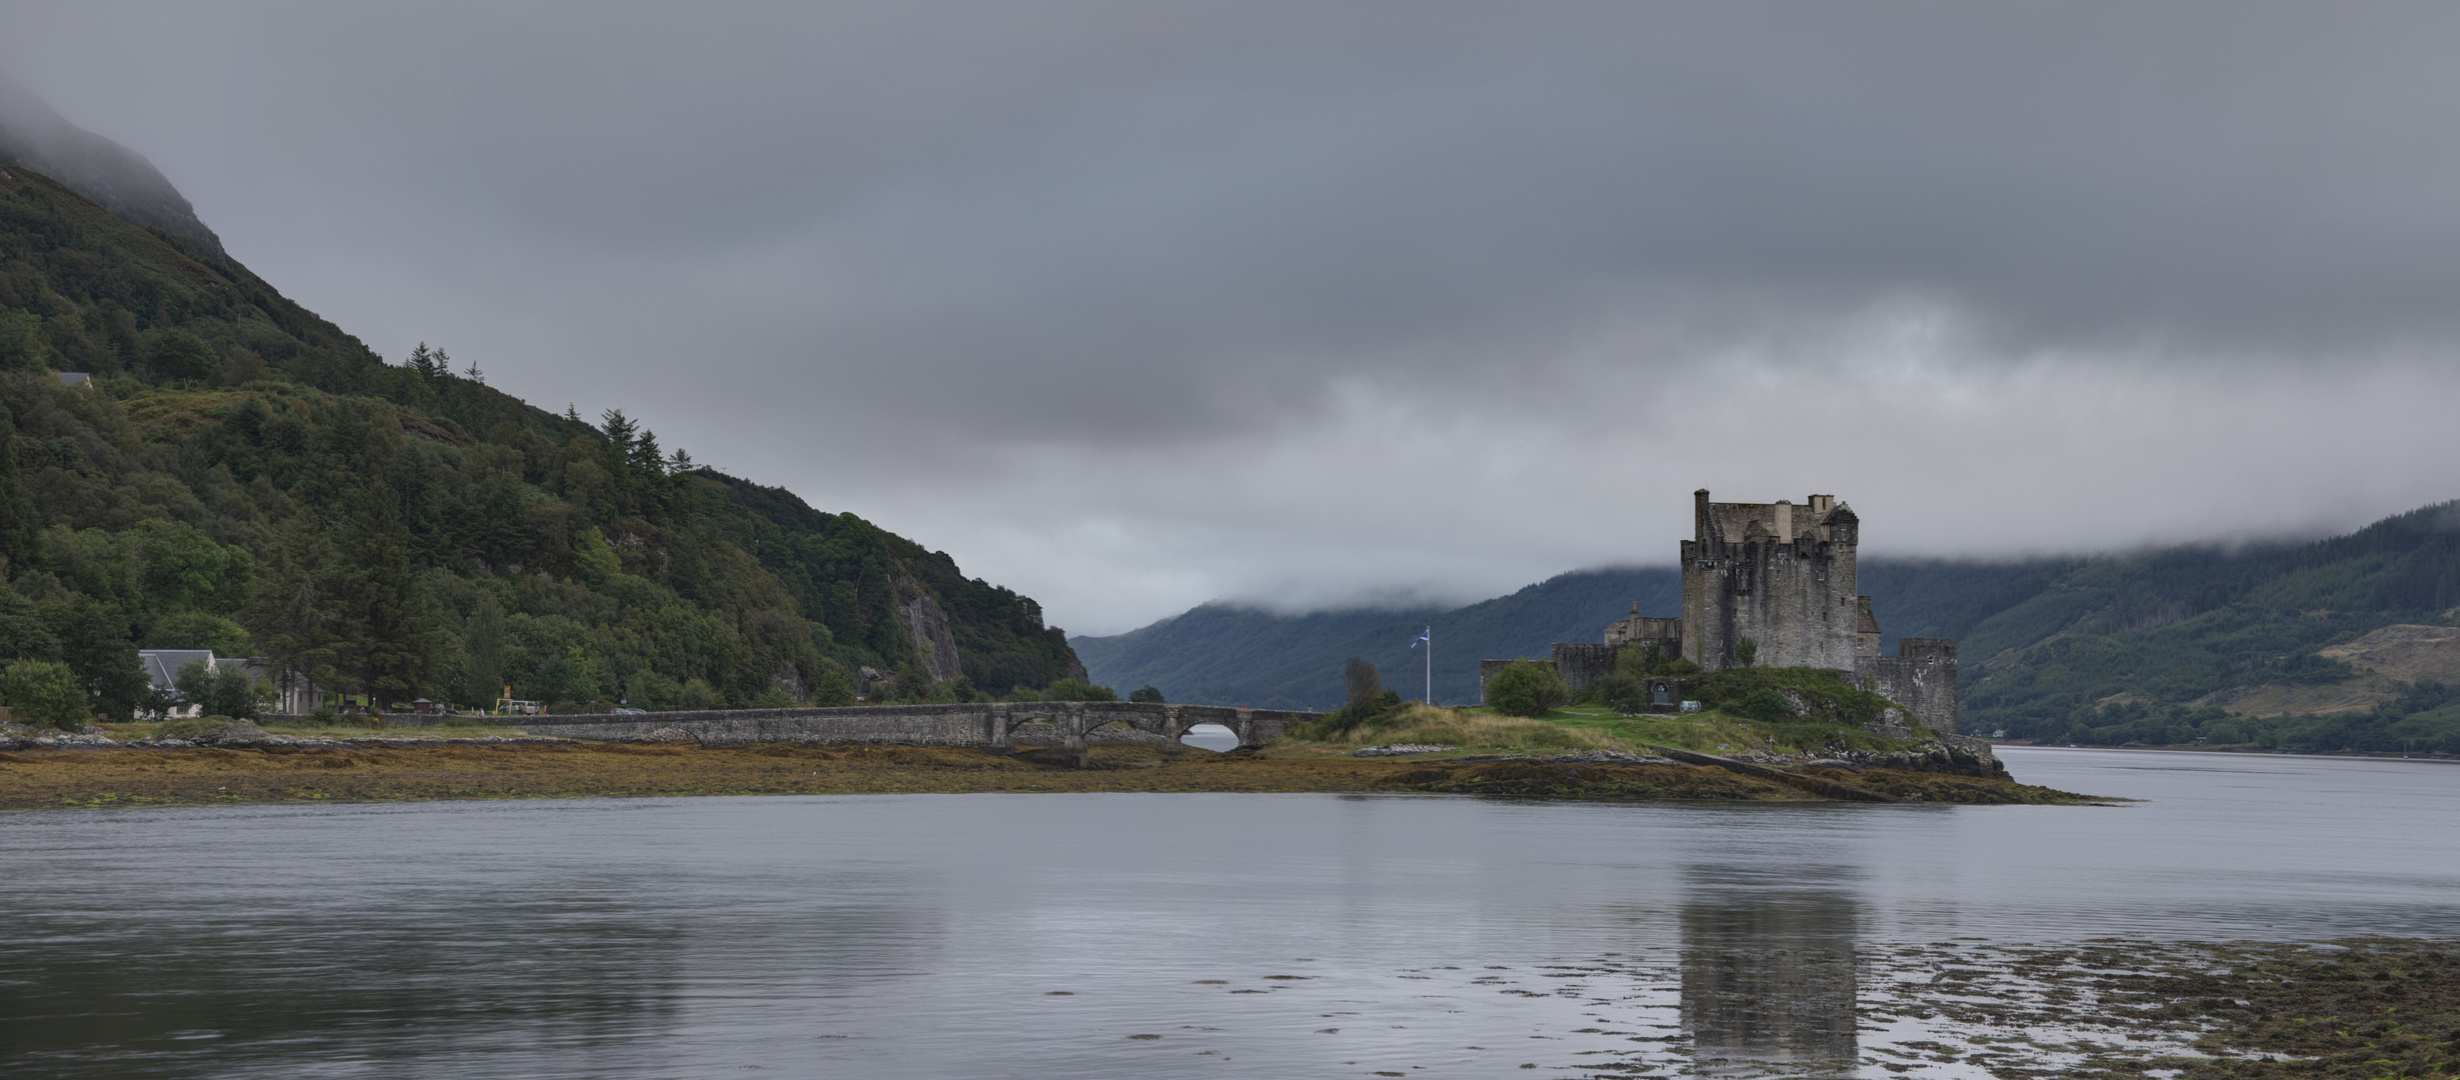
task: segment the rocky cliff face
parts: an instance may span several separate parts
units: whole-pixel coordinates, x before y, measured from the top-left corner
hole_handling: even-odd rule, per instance
[[[900,607],[904,622],[911,633],[922,665],[935,683],[963,675],[959,653],[945,610],[911,578],[900,580]]]
[[[109,139],[74,126],[28,89],[0,74],[0,165],[17,166],[46,175],[88,198],[124,221],[161,229],[184,241],[199,254],[222,263],[231,262],[217,235],[197,218],[191,205],[147,158]]]

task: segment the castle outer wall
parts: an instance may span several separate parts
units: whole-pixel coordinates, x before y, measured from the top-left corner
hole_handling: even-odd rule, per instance
[[[1954,639],[1904,638],[1898,641],[1898,657],[1870,657],[1855,666],[1856,682],[1903,706],[1919,723],[1945,734],[1958,734],[1958,695],[1957,644]]]

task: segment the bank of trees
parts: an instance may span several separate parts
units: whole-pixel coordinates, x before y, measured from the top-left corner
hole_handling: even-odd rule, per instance
[[[196,257],[171,239],[124,224],[39,176],[0,188],[0,579],[0,658],[61,665],[98,713],[128,716],[149,693],[135,657],[138,647],[212,648],[218,655],[256,655],[382,705],[417,697],[481,706],[501,696],[580,703],[618,699],[653,708],[853,699],[856,668],[919,671],[920,653],[900,612],[926,599],[942,611],[959,646],[967,695],[1045,688],[1071,674],[1074,655],[1031,599],[962,574],[953,560],[848,514],[819,513],[790,494],[703,469],[624,411],[547,413],[484,385],[477,369],[424,344],[393,365],[237,267]],[[92,384],[66,388],[48,370],[90,371]],[[916,695],[951,693],[925,677]]]

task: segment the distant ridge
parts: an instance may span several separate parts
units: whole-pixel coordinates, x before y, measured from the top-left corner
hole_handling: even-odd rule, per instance
[[[2383,519],[2342,537],[2240,546],[2187,545],[2096,556],[2009,561],[1864,559],[1858,573],[1891,648],[1898,637],[1961,638],[1961,707],[1970,729],[2021,738],[2088,743],[2251,745],[2322,749],[2460,749],[2460,687],[2439,681],[2431,664],[2408,676],[2396,665],[2348,660],[2389,627],[2410,638],[2434,637],[2460,666],[2460,637],[2437,628],[2460,628],[2460,503],[2440,503]],[[1415,697],[1424,678],[1409,645],[1424,624],[1435,627],[1434,693],[1440,703],[1474,702],[1477,659],[1545,655],[1554,642],[1592,642],[1636,601],[1642,614],[1673,614],[1679,602],[1679,574],[1669,567],[1568,572],[1505,596],[1453,610],[1388,616],[1283,616],[1214,604],[1120,637],[1075,639],[1095,678],[1130,686],[1150,681],[1174,700],[1320,708],[1338,704],[1340,663],[1353,654],[1379,664],[1389,685]]]
[[[0,73],[0,164],[30,169],[46,175],[90,199],[115,216],[136,225],[160,229],[187,244],[196,254],[228,265],[231,261],[218,236],[197,217],[191,204],[147,158],[110,139],[73,125],[28,89]]]

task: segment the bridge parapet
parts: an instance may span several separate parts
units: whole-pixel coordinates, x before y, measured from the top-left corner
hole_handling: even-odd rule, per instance
[[[1139,702],[994,702],[986,703],[899,705],[523,717],[514,725],[534,734],[608,740],[643,736],[665,729],[683,730],[707,746],[780,742],[839,742],[914,745],[1010,747],[1026,724],[1046,723],[1059,745],[1081,752],[1098,741],[1159,741],[1174,745],[1196,724],[1215,723],[1230,729],[1243,745],[1261,743],[1284,734],[1290,726],[1319,718],[1321,713]]]

